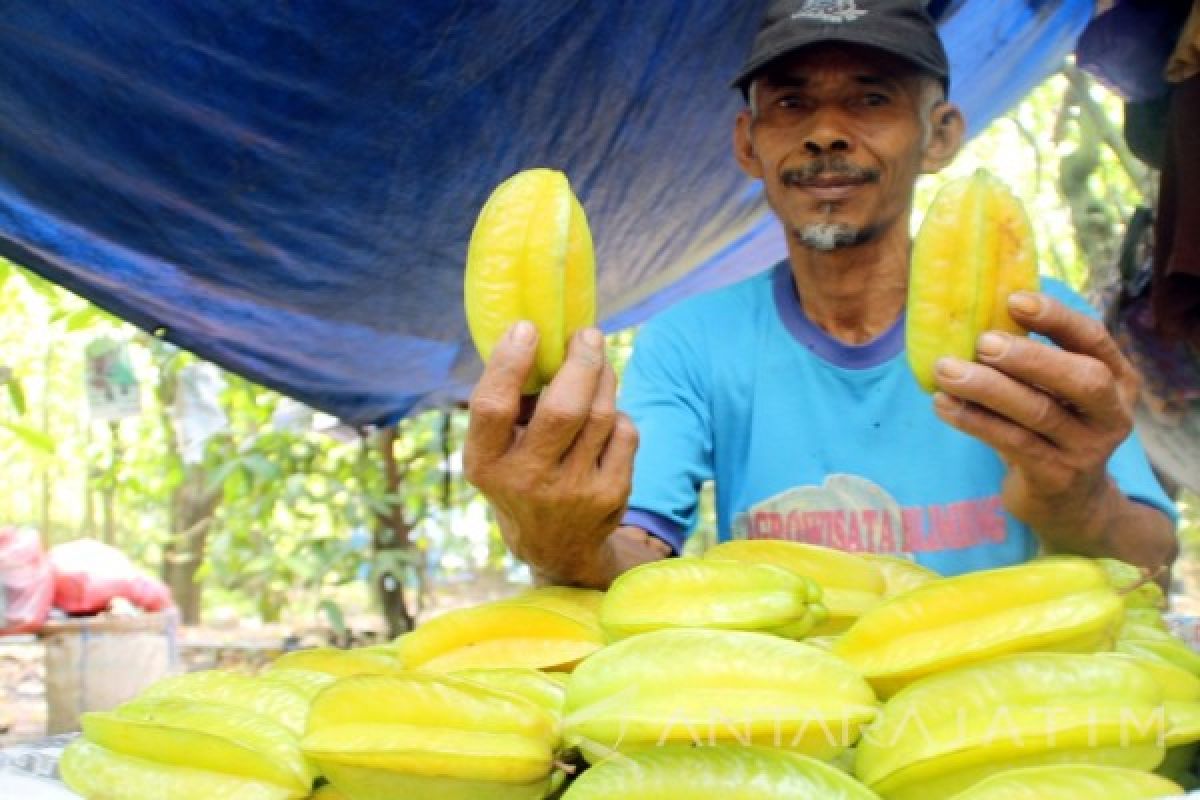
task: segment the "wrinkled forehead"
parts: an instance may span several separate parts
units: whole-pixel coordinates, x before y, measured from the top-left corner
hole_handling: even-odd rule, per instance
[[[817,81],[842,80],[864,83],[916,84],[921,74],[918,68],[906,60],[881,50],[857,44],[837,42],[823,42],[802,48],[779,58],[763,67],[756,79],[766,85],[803,86]]]

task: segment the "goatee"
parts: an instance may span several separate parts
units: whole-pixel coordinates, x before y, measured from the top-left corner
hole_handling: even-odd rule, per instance
[[[811,223],[795,230],[795,235],[799,242],[808,248],[822,252],[830,252],[840,248],[857,246],[868,242],[872,237],[872,232],[867,229],[858,229],[843,223],[823,222],[819,223]]]

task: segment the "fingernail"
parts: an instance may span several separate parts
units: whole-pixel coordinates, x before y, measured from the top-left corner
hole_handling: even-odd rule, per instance
[[[936,410],[947,414],[956,412],[961,407],[961,402],[947,394],[942,392],[936,392],[933,399]]]
[[[1004,353],[1008,345],[1007,339],[1004,335],[994,332],[987,332],[980,336],[977,345],[977,353],[982,356],[990,358],[998,358]]]
[[[967,365],[962,361],[958,359],[946,357],[938,360],[936,364],[936,370],[939,377],[952,381],[957,381],[965,377],[968,371]]]
[[[1016,311],[1026,316],[1035,317],[1039,315],[1042,309],[1042,300],[1038,295],[1025,292],[1017,292],[1010,295],[1009,300],[1009,306],[1011,310]]]
[[[520,320],[510,328],[509,333],[510,340],[514,343],[519,345],[526,346],[533,344],[536,338],[536,329],[532,322],[525,320]]]
[[[581,333],[581,338],[584,344],[590,348],[597,351],[603,348],[604,344],[604,338],[602,333],[596,328],[586,328]]]

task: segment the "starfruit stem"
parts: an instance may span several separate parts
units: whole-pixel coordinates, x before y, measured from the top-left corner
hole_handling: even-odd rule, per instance
[[[556,759],[554,762],[555,767],[559,770],[568,775],[575,775],[578,771],[578,766],[561,760]]]
[[[1167,569],[1166,565],[1159,565],[1156,569],[1152,570],[1142,567],[1138,567],[1141,577],[1137,581],[1126,587],[1116,589],[1118,595],[1123,597],[1133,593],[1143,586],[1158,579]]]

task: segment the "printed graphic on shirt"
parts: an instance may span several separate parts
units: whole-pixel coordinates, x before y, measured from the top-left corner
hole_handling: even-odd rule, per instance
[[[854,551],[899,554],[963,549],[985,544],[1000,544],[1006,539],[1006,520],[1000,497],[994,496],[926,506],[901,506],[880,486],[860,476],[837,474],[828,477],[822,486],[804,486],[792,488],[767,499],[736,515],[732,524],[733,538],[783,539]]]

